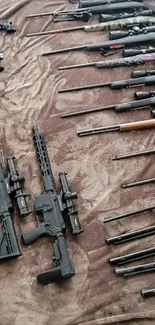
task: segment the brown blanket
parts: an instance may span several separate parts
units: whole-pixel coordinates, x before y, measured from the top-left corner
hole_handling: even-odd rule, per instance
[[[140,294],[141,287],[155,287],[155,275],[147,274],[129,279],[117,278],[108,262],[109,257],[126,253],[154,245],[154,236],[114,247],[106,245],[104,238],[154,224],[154,213],[148,213],[138,216],[103,225],[103,217],[123,213],[154,204],[155,188],[154,184],[130,189],[121,189],[120,185],[124,182],[154,177],[154,157],[150,156],[115,162],[110,159],[115,154],[138,150],[150,149],[154,147],[155,137],[154,130],[141,131],[125,133],[112,133],[80,138],[76,134],[77,129],[85,127],[108,125],[131,121],[137,121],[149,118],[150,114],[149,110],[118,114],[110,111],[62,120],[59,115],[64,112],[96,107],[133,100],[133,89],[127,90],[113,91],[105,88],[67,94],[58,94],[58,88],[80,85],[96,82],[118,80],[130,77],[131,68],[107,69],[99,72],[94,67],[65,71],[57,71],[58,66],[70,64],[89,62],[102,59],[101,54],[82,51],[48,57],[41,57],[42,52],[65,47],[96,42],[108,39],[107,34],[102,32],[85,34],[85,31],[30,38],[25,37],[26,33],[48,30],[60,27],[78,26],[80,22],[68,22],[53,24],[52,17],[47,17],[26,20],[25,16],[31,13],[53,11],[57,9],[71,8],[76,7],[67,0],[61,1],[22,0],[1,0],[0,18],[10,18],[17,30],[16,34],[9,35],[1,32],[1,50],[4,54],[4,63],[5,71],[0,74],[0,130],[1,144],[0,151],[2,162],[9,155],[15,155],[17,166],[26,179],[26,186],[31,195],[29,206],[33,209],[35,195],[41,192],[40,172],[33,144],[31,131],[34,124],[38,125],[45,134],[47,146],[56,181],[60,171],[67,171],[72,190],[78,191],[78,203],[79,217],[86,230],[76,240],[71,236],[67,236],[67,243],[71,260],[76,270],[76,274],[71,280],[60,285],[50,284],[45,287],[36,283],[36,274],[49,269],[52,263],[52,243],[50,239],[41,239],[26,248],[21,242],[22,256],[12,261],[0,262],[0,325],[73,325],[133,324],[155,324],[155,297],[144,301]],[[36,217],[34,212],[29,217],[22,219],[16,213],[15,220],[15,225],[19,239],[21,234],[36,225]],[[154,257],[143,261],[153,261]]]

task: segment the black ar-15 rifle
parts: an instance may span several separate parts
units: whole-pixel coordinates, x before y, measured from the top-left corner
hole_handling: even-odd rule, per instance
[[[43,134],[39,131],[38,127],[33,127],[33,134],[38,160],[39,162],[43,180],[43,193],[35,198],[35,209],[38,215],[39,224],[36,228],[26,233],[24,233],[22,237],[25,245],[31,244],[39,238],[43,236],[50,236],[55,238],[54,249],[54,255],[53,259],[54,263],[54,267],[50,270],[42,273],[37,276],[38,283],[43,284],[59,281],[63,279],[70,278],[75,275],[75,270],[70,261],[67,249],[65,237],[64,236],[66,227],[65,223],[69,222],[73,235],[79,235],[83,231],[80,224],[77,211],[72,200],[77,198],[77,194],[70,191],[67,180],[66,173],[59,173],[59,179],[61,186],[61,190],[58,194],[56,187],[47,151]]]
[[[15,198],[18,208],[20,216],[27,216],[30,212],[28,209],[26,199],[27,194],[22,192],[22,184],[24,181],[24,177],[19,175],[15,167],[14,162],[14,157],[7,157],[8,174],[6,178],[1,164],[0,167],[0,218],[1,222],[0,233],[0,259],[4,259],[21,256],[21,253],[11,216],[12,206],[12,199]]]

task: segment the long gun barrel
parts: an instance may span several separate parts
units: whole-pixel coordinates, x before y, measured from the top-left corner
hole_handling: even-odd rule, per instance
[[[114,21],[111,21],[107,23],[102,23],[91,25],[79,26],[62,29],[47,31],[42,32],[30,33],[26,35],[27,37],[38,36],[48,35],[57,34],[68,32],[72,31],[83,30],[86,32],[104,31],[111,30],[116,30],[121,28],[125,28],[127,25],[142,24],[146,24],[155,23],[155,17],[147,17],[140,16],[136,17],[118,20]],[[154,32],[153,26],[151,26],[152,28]]]
[[[108,41],[101,43],[92,44],[88,45],[84,45],[73,47],[55,50],[48,52],[46,52],[42,53],[42,56],[47,56],[57,54],[66,53],[70,51],[74,51],[84,49],[88,51],[97,51],[104,53],[104,51],[109,50],[118,49],[122,49],[126,46],[128,46],[136,44],[136,46],[142,43],[149,43],[154,42],[155,37],[155,33],[149,33],[145,35],[143,34],[132,36],[126,37],[118,40]]]
[[[126,276],[138,275],[144,273],[150,272],[154,272],[155,270],[155,263],[153,262],[154,263],[149,263],[135,266],[127,268],[115,268],[115,271],[116,275],[121,276],[128,277]]]
[[[138,215],[142,213],[148,212],[149,211],[153,211],[155,208],[155,206],[150,206],[152,207],[149,207],[141,209],[127,213],[115,216],[104,217],[104,219],[103,223],[107,223],[109,222],[118,220],[123,219],[127,217]]]
[[[155,247],[151,247],[140,251],[133,252],[129,254],[124,255],[115,257],[109,259],[110,264],[115,265],[122,265],[131,262],[135,261],[155,255]]]
[[[144,228],[134,231],[125,233],[121,235],[116,236],[107,238],[106,241],[107,244],[113,244],[115,245],[130,241],[135,240],[149,236],[155,234],[155,226],[152,226]]]
[[[95,62],[80,64],[68,66],[59,67],[58,70],[65,70],[69,69],[85,67],[94,66],[94,67],[99,69],[104,68],[109,68],[124,67],[128,66],[141,65],[155,62],[155,53],[151,53],[153,54],[145,54],[137,55],[132,57],[120,58],[119,59],[103,61]],[[144,74],[144,76],[146,76],[150,74]],[[154,75],[153,73],[150,75]],[[139,75],[137,76],[138,78],[139,76]],[[138,73],[140,74],[140,72]],[[133,75],[132,76],[133,78]],[[142,76],[143,78],[143,75]]]
[[[123,188],[128,188],[137,186],[144,185],[148,184],[153,183],[155,182],[155,178],[151,178],[151,179],[142,180],[135,182],[129,183],[125,183],[120,186]]]
[[[134,152],[123,154],[117,155],[111,159],[114,161],[115,160],[119,160],[126,159],[130,158],[143,156],[153,154],[155,153],[155,149],[151,149],[151,150],[140,151],[138,152]]]
[[[142,27],[142,28],[138,26],[133,26],[135,27],[131,27],[133,28],[126,31],[113,31],[109,32],[109,38],[110,40],[114,40],[126,37],[131,36],[142,34],[146,34],[148,33],[155,32],[155,26],[150,26],[146,27],[148,26]]]
[[[155,120],[145,120],[143,121],[133,122],[116,125],[107,126],[103,127],[94,128],[86,129],[81,129],[77,130],[77,135],[81,137],[84,136],[86,136],[98,134],[112,132],[118,131],[121,132],[125,132],[129,131],[147,129],[154,128],[155,126]]]

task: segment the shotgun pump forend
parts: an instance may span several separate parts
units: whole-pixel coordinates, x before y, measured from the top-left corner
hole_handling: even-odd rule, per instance
[[[61,281],[62,279],[71,278],[76,273],[70,261],[65,238],[66,226],[69,223],[71,230],[74,235],[79,235],[83,231],[78,218],[78,214],[73,201],[77,197],[77,193],[72,193],[68,185],[66,173],[59,173],[59,178],[61,189],[59,192],[57,191],[53,174],[43,134],[40,131],[36,125],[33,129],[33,136],[43,181],[43,193],[39,195],[35,198],[35,207],[38,217],[38,226],[34,229],[22,235],[22,238],[25,245],[28,245],[34,242],[39,238],[45,236],[50,236],[55,238],[53,253],[53,268],[50,270],[42,273],[37,276],[38,283],[43,284],[47,284],[52,282]]]

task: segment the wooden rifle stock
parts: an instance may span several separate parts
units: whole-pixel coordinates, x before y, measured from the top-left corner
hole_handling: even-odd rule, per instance
[[[128,123],[120,124],[120,132],[135,130],[143,129],[154,128],[155,126],[155,120],[152,119],[151,121],[151,119],[149,120],[144,121],[132,122]]]

